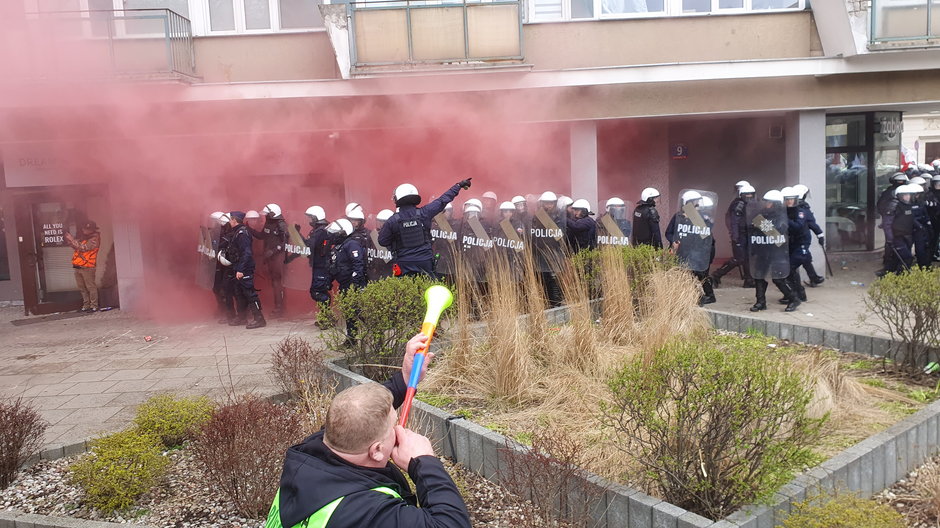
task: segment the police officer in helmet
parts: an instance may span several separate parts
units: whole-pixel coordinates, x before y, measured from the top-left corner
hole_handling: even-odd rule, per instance
[[[660,195],[659,191],[651,187],[647,187],[641,193],[641,200],[637,202],[634,212],[634,223],[633,227],[634,235],[634,242],[637,244],[645,244],[657,248],[663,248],[662,237],[659,224],[660,220],[659,214],[656,208],[656,201]]]
[[[266,322],[261,310],[260,300],[253,283],[255,268],[255,262],[252,249],[252,236],[249,232],[248,226],[244,224],[246,213],[239,211],[229,212],[230,226],[233,230],[231,241],[225,251],[219,254],[220,261],[223,265],[231,266],[235,273],[233,275],[237,317],[228,324],[235,326],[246,324],[247,330],[266,326]],[[247,314],[249,310],[254,318],[251,322],[247,322]]]
[[[431,228],[433,218],[443,211],[445,206],[457,196],[461,189],[468,189],[471,185],[471,179],[467,178],[454,185],[440,196],[423,207],[418,207],[421,198],[416,187],[410,184],[401,184],[394,190],[393,199],[399,210],[388,219],[379,232],[378,241],[382,246],[390,249],[402,276],[423,274],[434,279],[434,254],[432,249]]]
[[[725,216],[725,221],[732,247],[732,257],[716,270],[712,276],[712,280],[715,286],[720,286],[721,278],[735,268],[739,267],[743,270],[744,282],[742,288],[754,288],[754,282],[750,275],[747,262],[748,244],[746,209],[747,204],[755,199],[756,189],[747,182],[742,180],[736,184],[738,195],[730,204]]]
[[[312,230],[304,241],[310,249],[310,256],[309,260],[312,272],[312,278],[309,293],[321,312],[329,310],[329,304],[331,300],[330,292],[332,288],[332,280],[330,272],[331,253],[333,242],[333,237],[327,230],[328,221],[323,208],[317,204],[308,208],[305,212]],[[330,318],[321,318],[320,321],[325,321]]]
[[[332,222],[326,230],[334,237],[334,243],[331,254],[330,272],[332,277],[338,284],[340,293],[344,293],[351,288],[361,288],[366,286],[368,282],[366,270],[366,255],[357,238],[353,238],[354,227],[348,219],[343,218]],[[355,344],[356,340],[356,326],[355,317],[346,320],[347,345]]]
[[[272,203],[266,205],[261,212],[264,216],[264,224],[260,232],[246,225],[252,236],[263,241],[263,253],[262,260],[266,267],[271,284],[274,301],[274,308],[271,314],[276,317],[283,315],[285,307],[285,289],[283,283],[284,266],[286,255],[286,245],[289,237],[287,225],[282,215],[281,207],[276,204]]]

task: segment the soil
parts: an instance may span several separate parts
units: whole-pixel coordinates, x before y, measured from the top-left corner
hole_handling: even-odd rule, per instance
[[[911,472],[903,479],[890,488],[885,490],[874,497],[877,501],[891,506],[904,516],[907,526],[911,528],[935,528],[940,526],[940,483],[940,455],[929,460],[925,464]]]
[[[238,515],[234,508],[223,495],[204,482],[200,468],[189,451],[182,449],[165,453],[171,460],[170,469],[163,485],[142,497],[133,509],[106,517],[83,504],[83,491],[68,482],[67,467],[79,457],[71,457],[50,461],[43,461],[24,471],[7,489],[0,491],[0,510],[11,511],[152,526],[156,528],[257,528],[263,526],[264,519],[247,519]],[[556,522],[543,520],[529,503],[513,495],[504,489],[445,459],[445,465],[457,483],[467,504],[473,526],[495,528],[562,528],[567,526]]]

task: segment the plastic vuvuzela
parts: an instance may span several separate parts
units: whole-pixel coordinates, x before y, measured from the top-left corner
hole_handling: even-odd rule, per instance
[[[441,315],[445,309],[452,305],[453,295],[449,289],[440,285],[435,285],[427,289],[424,296],[427,308],[421,331],[428,339],[424,347],[415,353],[413,364],[407,386],[405,398],[400,411],[399,424],[405,426],[407,422],[413,400],[425,358],[426,353],[430,346],[432,338]]]

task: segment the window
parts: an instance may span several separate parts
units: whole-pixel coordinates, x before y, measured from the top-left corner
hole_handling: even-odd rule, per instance
[[[266,32],[285,30],[302,30],[324,27],[318,6],[323,2],[319,0],[198,0],[207,2],[208,33],[243,33]]]
[[[527,22],[554,21],[599,18],[628,18],[648,16],[673,16],[703,13],[723,13],[803,9],[807,0],[527,0]]]

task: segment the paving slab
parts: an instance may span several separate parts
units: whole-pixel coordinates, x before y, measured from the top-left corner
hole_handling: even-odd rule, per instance
[[[50,426],[47,431],[44,450],[82,441],[101,433],[120,430],[131,422],[137,405],[157,393],[208,394],[220,397],[231,391],[241,393],[249,390],[265,396],[277,392],[267,373],[273,345],[288,335],[300,336],[319,346],[319,332],[309,320],[270,320],[266,328],[251,330],[220,325],[213,320],[169,323],[145,319],[116,310],[79,318],[46,318],[34,324],[12,325],[10,321],[24,319],[22,307],[0,307],[0,395],[13,397],[20,396],[34,404]]]

